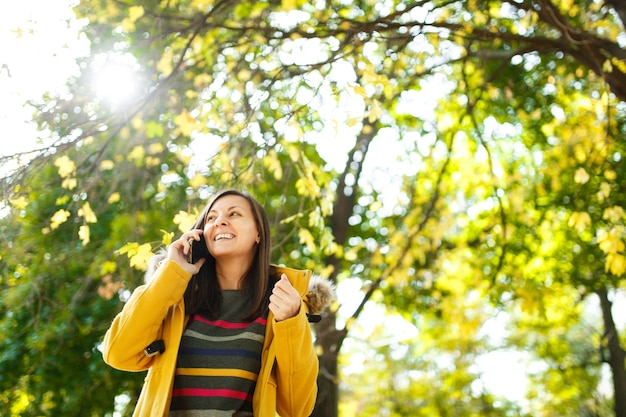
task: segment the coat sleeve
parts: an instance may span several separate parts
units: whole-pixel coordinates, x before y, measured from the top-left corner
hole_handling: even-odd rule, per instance
[[[308,417],[313,410],[317,395],[317,379],[319,368],[318,358],[314,348],[311,331],[306,314],[304,302],[297,316],[280,322],[273,321],[276,355],[277,411],[281,416],[302,417]]]
[[[155,340],[160,338],[162,327],[168,308],[181,301],[191,275],[185,271],[173,261],[166,261],[156,271],[150,283],[139,287],[135,290],[122,310],[114,319],[104,338],[102,347],[104,361],[114,368],[127,371],[142,371],[149,368],[154,358],[148,357],[143,352],[146,347]]]

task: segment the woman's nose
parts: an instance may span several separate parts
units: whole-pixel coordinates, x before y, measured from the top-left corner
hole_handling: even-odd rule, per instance
[[[223,225],[227,224],[227,219],[225,216],[219,215],[220,216],[216,217],[215,222],[216,225]]]

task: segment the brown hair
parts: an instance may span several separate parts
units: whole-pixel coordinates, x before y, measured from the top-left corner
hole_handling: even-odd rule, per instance
[[[271,289],[270,272],[271,235],[268,217],[262,205],[248,193],[232,189],[227,189],[216,194],[204,209],[192,229],[204,229],[207,215],[216,201],[224,196],[233,195],[245,198],[249,203],[260,237],[260,241],[256,248],[253,261],[243,279],[242,286],[250,302],[250,310],[244,313],[243,319],[251,321],[268,313],[268,300]],[[193,276],[189,282],[184,297],[186,314],[191,315],[201,310],[209,313],[212,318],[217,318],[220,313],[222,300],[215,267],[215,258],[209,254],[207,260],[198,273]]]

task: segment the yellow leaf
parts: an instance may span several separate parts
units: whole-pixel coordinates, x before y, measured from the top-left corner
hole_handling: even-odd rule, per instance
[[[351,248],[350,250],[346,251],[344,255],[344,259],[350,262],[356,261],[358,257],[358,248]]]
[[[35,399],[33,395],[29,393],[23,392],[17,392],[12,400],[12,404],[10,404],[10,415],[22,415],[22,412],[28,409],[29,406]]]
[[[151,245],[148,243],[140,245],[136,242],[128,242],[122,247],[117,251],[121,254],[126,254],[130,261],[130,266],[140,270],[146,270],[147,268],[148,262],[153,255]]]
[[[85,222],[90,223],[95,223],[97,222],[97,218],[95,214],[91,208],[89,202],[85,202],[82,207],[78,210],[78,215],[84,218]]]
[[[615,171],[613,170],[608,170],[604,172],[604,174],[605,178],[609,181],[612,181],[616,179],[617,177],[617,175]]]
[[[100,271],[101,275],[105,275],[114,273],[115,272],[117,268],[117,264],[115,262],[109,261],[104,261],[100,266]]]
[[[129,127],[128,126],[124,126],[119,130],[118,134],[117,134],[119,138],[123,139],[125,141],[130,139],[131,135],[131,131]]]
[[[196,76],[195,75],[194,82],[194,86],[197,90],[201,90],[207,87],[213,80],[213,79],[209,74],[203,73]]]
[[[173,51],[170,47],[170,49],[165,50],[162,54],[161,58],[157,64],[157,70],[165,76],[169,76],[173,69]]]
[[[54,164],[58,169],[59,176],[62,178],[66,178],[74,174],[76,169],[75,163],[67,156],[61,156],[55,160]]]
[[[319,185],[312,177],[308,176],[299,178],[296,182],[296,188],[299,195],[304,196],[312,196],[319,197],[321,190]]]
[[[133,32],[136,30],[136,26],[134,22],[127,18],[126,18],[122,20],[121,25],[122,28],[124,32],[129,33]]]
[[[113,169],[115,165],[113,161],[111,160],[103,160],[100,165],[100,170],[105,171],[111,170]]]
[[[450,114],[446,114],[439,118],[437,124],[437,128],[441,130],[441,131],[445,131],[454,126],[455,122],[455,121]]]
[[[120,254],[128,254],[128,256],[132,255],[132,254],[136,253],[137,249],[140,245],[136,242],[128,242],[118,250],[119,255]]]
[[[296,140],[302,138],[304,132],[301,125],[300,124],[296,118],[293,118],[288,121],[287,125],[290,131],[289,136],[290,136],[290,140]]]
[[[109,196],[108,200],[107,200],[109,204],[112,204],[117,202],[120,201],[121,197],[119,192],[115,192]]]
[[[579,184],[584,184],[588,182],[590,178],[589,174],[587,173],[585,169],[581,167],[576,172],[574,177],[574,181]]]
[[[545,123],[541,125],[541,130],[544,135],[549,136],[554,136],[555,126],[555,122],[551,122],[553,123]]]
[[[376,212],[382,208],[383,207],[383,203],[379,200],[376,200],[370,204],[369,209],[372,212]]]
[[[608,220],[613,223],[617,223],[624,218],[625,213],[623,208],[619,206],[614,206],[612,207],[606,208],[603,213],[603,217],[601,217],[605,220]]]
[[[585,146],[579,144],[574,147],[574,156],[576,160],[580,163],[582,163],[586,161],[587,157],[587,152]]]
[[[282,8],[284,11],[288,11],[295,10],[297,7],[297,0],[282,0]]]
[[[172,232],[168,232],[164,230],[161,229],[162,235],[162,243],[167,246],[168,245],[172,242],[174,235],[174,233]]]
[[[316,249],[316,245],[313,237],[309,230],[305,229],[301,229],[298,234],[300,239],[300,243],[304,243],[307,247],[313,251]]]
[[[437,288],[444,290],[453,294],[459,295],[463,294],[467,292],[467,288],[462,279],[455,275],[451,276],[446,275],[442,276],[437,282]]]
[[[519,297],[521,300],[521,308],[524,313],[529,314],[533,314],[538,308],[539,303],[536,296],[529,291],[525,289],[518,290]]]
[[[129,9],[128,18],[133,22],[134,22],[144,15],[144,10],[143,6],[131,6]]]
[[[353,326],[355,323],[355,318],[353,317],[351,317],[347,319],[345,323],[345,328],[346,330],[350,330]]]
[[[68,211],[63,209],[59,209],[51,218],[51,222],[50,227],[53,230],[57,228],[68,219],[71,213]]]
[[[379,119],[383,113],[383,109],[379,101],[374,99],[371,105],[369,114],[368,119],[369,122],[372,123]]]
[[[355,126],[362,121],[362,118],[358,117],[352,117],[347,119],[346,124],[347,127],[353,127]]]
[[[67,178],[63,180],[61,185],[63,189],[64,188],[70,190],[74,189],[77,185],[77,181],[76,178]]]
[[[189,181],[189,184],[192,188],[197,190],[200,186],[207,184],[207,180],[205,176],[198,173]]]
[[[181,210],[175,215],[173,219],[174,223],[178,225],[178,229],[183,233],[191,229],[197,219],[197,213],[190,213]]]
[[[138,162],[143,161],[143,160],[145,156],[145,151],[143,147],[138,145],[134,147],[131,151],[128,156],[128,160]]]
[[[610,196],[611,190],[610,186],[608,183],[604,182],[600,185],[600,191],[598,191],[597,196],[599,200],[599,201],[603,202],[604,200]]]
[[[626,72],[626,64],[625,60],[619,58],[619,57],[616,56],[610,59],[614,67],[617,67],[622,73],[625,72]]]
[[[175,117],[174,118],[174,122],[178,127],[181,133],[185,136],[190,136],[194,130],[196,130],[198,123],[196,119],[186,110],[183,110],[183,112]]]
[[[139,246],[135,255],[130,256],[130,266],[135,268],[139,270],[146,270],[148,265],[149,260],[154,256],[150,243],[146,243]]]
[[[145,158],[145,165],[147,168],[151,168],[157,166],[161,164],[161,162],[160,158],[149,156]]]
[[[240,70],[237,75],[237,79],[243,82],[244,82],[250,79],[252,74],[251,72],[244,67],[244,69]]]
[[[367,93],[365,87],[364,87],[360,85],[356,85],[352,88],[354,92],[355,93],[363,98],[367,98]]]
[[[137,115],[131,119],[130,124],[133,128],[135,130],[142,130],[145,124],[144,121],[140,115]]]
[[[303,214],[301,213],[297,213],[284,219],[279,222],[282,224],[287,224],[293,222],[299,218],[303,217]]]
[[[591,224],[591,220],[590,215],[586,212],[574,212],[570,217],[568,224],[569,227],[573,227],[579,232],[583,231]]]
[[[330,265],[327,265],[320,270],[319,271],[319,275],[325,278],[331,277],[330,276],[334,270],[334,266],[329,264]]]
[[[315,228],[319,228],[323,227],[324,223],[324,219],[321,215],[321,212],[318,210],[313,210],[309,213],[308,217],[309,217],[308,223],[309,227]]]
[[[605,265],[605,272],[611,272],[613,275],[620,276],[626,272],[626,259],[623,255],[614,253],[609,253],[607,257]]]
[[[19,196],[21,197],[14,198],[9,200],[11,205],[15,208],[18,209],[22,209],[26,208],[28,204],[28,200],[23,196]]]
[[[62,206],[68,203],[70,199],[70,196],[68,195],[64,195],[59,197],[55,200],[55,205],[60,206]]]
[[[78,235],[83,245],[84,246],[88,244],[90,240],[90,230],[89,226],[85,225],[81,225],[78,232]]]
[[[263,160],[264,165],[273,175],[276,180],[281,180],[283,175],[282,167],[280,161],[277,156],[275,151],[271,150],[269,154],[264,157]]]
[[[133,6],[129,8],[129,13],[127,18],[123,19],[121,24],[124,31],[128,32],[132,32],[136,30],[136,26],[135,23],[138,19],[144,15],[144,8],[141,6]]]
[[[619,228],[614,228],[607,232],[604,230],[600,230],[598,234],[597,239],[599,246],[602,251],[607,254],[623,252],[625,247],[624,243],[621,239],[622,232],[621,234]]]
[[[194,9],[199,10],[203,12],[206,12],[212,4],[214,0],[193,0],[191,3],[191,7]]]
[[[332,214],[334,207],[334,200],[333,200],[331,195],[329,194],[325,197],[327,198],[322,198],[320,201],[320,206],[321,212],[323,216],[327,216]]]
[[[149,153],[152,154],[158,154],[163,152],[164,150],[164,146],[160,143],[154,143],[149,145]]]

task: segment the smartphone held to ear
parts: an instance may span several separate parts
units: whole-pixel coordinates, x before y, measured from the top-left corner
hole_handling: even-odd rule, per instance
[[[187,257],[187,261],[192,264],[196,263],[199,259],[203,258],[207,258],[209,254],[205,240],[204,235],[200,234],[200,240],[196,240],[193,238],[189,239],[190,248]]]

